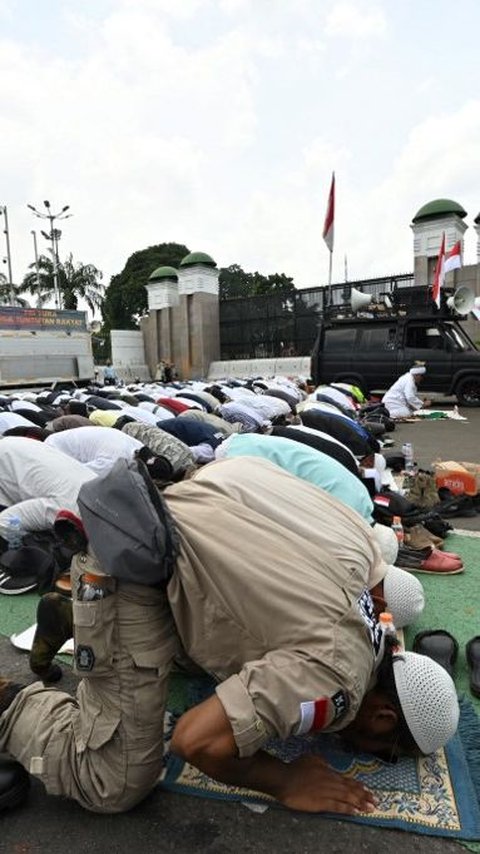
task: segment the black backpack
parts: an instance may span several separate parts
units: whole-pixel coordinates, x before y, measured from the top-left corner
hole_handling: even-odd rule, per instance
[[[120,458],[106,475],[93,479],[82,486],[78,498],[80,513],[91,547],[105,572],[118,579],[150,586],[166,586],[172,575],[179,550],[179,539],[173,520],[164,500],[151,479],[144,464],[138,458],[129,462]]]

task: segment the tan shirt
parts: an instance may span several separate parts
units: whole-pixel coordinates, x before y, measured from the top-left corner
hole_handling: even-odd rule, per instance
[[[365,594],[371,568],[381,559],[369,527],[360,516],[323,491],[293,476],[266,460],[241,458],[216,462],[200,470],[192,480],[169,487],[164,494],[179,530],[182,547],[174,576],[169,585],[168,595],[181,640],[190,658],[221,681],[216,690],[231,723],[240,756],[252,755],[270,736],[286,737],[316,729],[340,730],[355,717],[372,675],[375,660],[372,636],[357,601]]]

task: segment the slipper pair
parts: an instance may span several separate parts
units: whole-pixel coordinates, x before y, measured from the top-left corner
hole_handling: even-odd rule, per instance
[[[477,697],[480,697],[480,636],[474,636],[466,645],[466,658],[469,669],[470,685],[470,689],[472,694]]]
[[[429,630],[418,633],[415,637],[413,643],[413,651],[431,658],[441,665],[453,679],[453,673],[458,654],[458,641],[446,630],[438,630]],[[480,698],[480,636],[475,636],[465,645],[466,659],[469,671],[470,690],[473,695]]]
[[[428,656],[442,666],[449,674],[453,678],[454,667],[458,656],[458,642],[450,633],[445,630],[440,629],[438,630],[428,630],[420,632],[415,636],[413,643],[413,651],[419,654]]]

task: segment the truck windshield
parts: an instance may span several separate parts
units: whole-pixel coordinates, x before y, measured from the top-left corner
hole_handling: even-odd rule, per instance
[[[454,324],[446,323],[444,327],[445,332],[449,340],[452,344],[455,350],[460,351],[471,350],[474,346],[462,329]]]

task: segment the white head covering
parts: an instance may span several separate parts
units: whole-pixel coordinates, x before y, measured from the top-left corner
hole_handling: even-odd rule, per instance
[[[376,523],[372,529],[375,540],[380,549],[381,554],[386,564],[394,564],[397,558],[399,545],[396,535],[390,527]]]
[[[396,628],[402,628],[409,625],[423,612],[425,604],[424,590],[420,581],[412,574],[396,566],[390,565],[384,578],[383,587],[384,595],[387,605],[387,611],[392,614],[394,624]]]
[[[421,375],[426,373],[426,367],[424,366],[415,366],[410,369],[409,373],[413,375]]]
[[[425,754],[430,754],[442,747],[452,738],[457,729],[459,717],[459,706],[454,683],[447,671],[439,664],[427,656],[409,652],[400,652],[393,655],[393,670],[396,688],[402,711],[410,731],[420,750]]]

